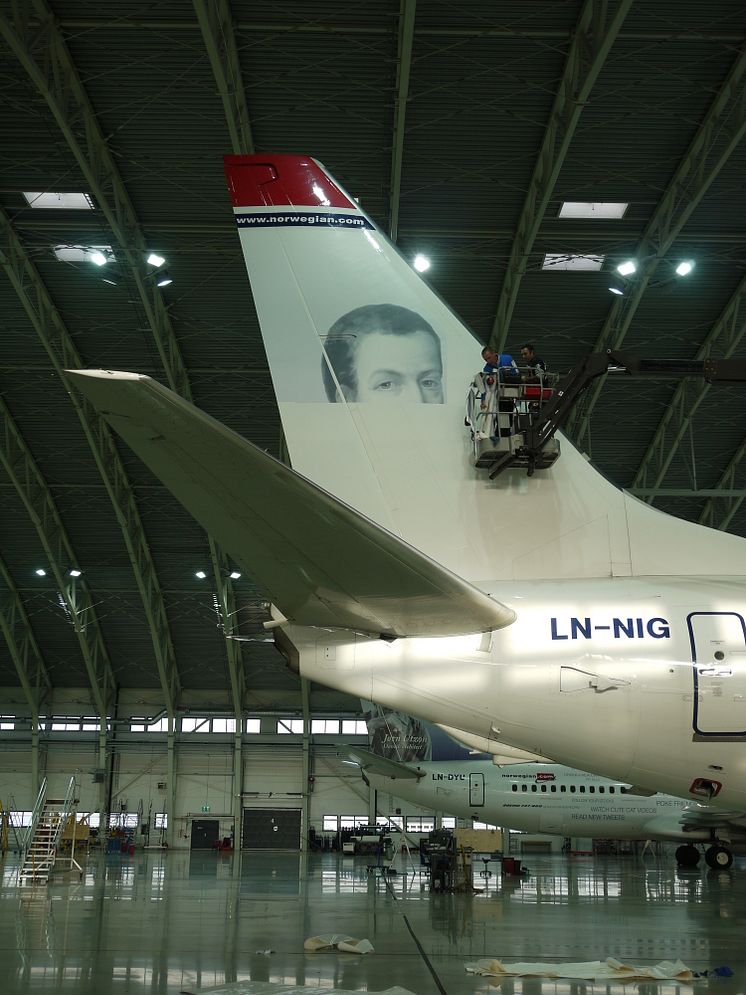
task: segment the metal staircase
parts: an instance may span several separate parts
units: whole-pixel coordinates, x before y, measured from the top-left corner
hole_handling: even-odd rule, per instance
[[[75,778],[71,776],[64,799],[47,798],[47,779],[43,780],[34,808],[24,847],[23,862],[19,877],[20,883],[46,884],[53,869],[57,856],[57,852],[63,830],[71,815],[74,817],[76,803]]]

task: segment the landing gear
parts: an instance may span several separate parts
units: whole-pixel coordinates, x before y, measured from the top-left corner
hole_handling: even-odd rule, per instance
[[[707,849],[705,853],[705,860],[709,867],[714,869],[723,870],[730,868],[733,862],[733,856],[730,850],[721,844],[714,844]]]
[[[677,848],[675,854],[675,858],[678,864],[683,867],[696,867],[700,858],[699,852],[695,846],[691,844],[684,844]],[[714,847],[710,849],[716,849]]]

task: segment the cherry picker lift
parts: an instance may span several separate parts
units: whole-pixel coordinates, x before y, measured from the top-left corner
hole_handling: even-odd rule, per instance
[[[709,383],[746,383],[746,360],[709,358],[702,360],[673,360],[643,359],[615,349],[600,353],[590,353],[564,377],[531,370],[526,379],[502,379],[500,372],[476,374],[469,389],[465,422],[470,431],[474,447],[474,465],[487,471],[491,480],[508,468],[524,468],[529,476],[552,465],[560,455],[560,444],[555,435],[566,423],[575,405],[593,381],[604,374],[637,378],[662,379],[702,378]]]

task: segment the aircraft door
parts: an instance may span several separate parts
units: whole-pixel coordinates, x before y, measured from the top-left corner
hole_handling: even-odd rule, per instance
[[[483,773],[469,773],[469,803],[470,807],[483,807],[485,803],[485,781]]]
[[[731,612],[694,612],[687,617],[692,655],[694,700],[693,705],[693,726],[695,733],[704,736],[746,736],[746,625],[742,616]]]

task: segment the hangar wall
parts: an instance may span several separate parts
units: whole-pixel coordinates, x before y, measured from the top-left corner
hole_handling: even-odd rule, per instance
[[[62,797],[72,774],[79,780],[79,812],[126,814],[141,812],[147,817],[169,813],[168,845],[189,847],[191,819],[220,819],[220,836],[232,835],[242,808],[301,809],[308,805],[308,825],[323,834],[325,815],[369,816],[369,791],[354,767],[344,763],[344,744],[367,744],[365,736],[322,735],[310,738],[310,778],[304,783],[304,754],[302,736],[273,734],[276,716],[262,718],[260,735],[241,735],[239,778],[235,778],[236,738],[232,733],[216,734],[175,733],[173,747],[174,795],[170,797],[168,736],[165,731],[132,733],[133,717],[158,714],[160,706],[152,692],[127,691],[128,701],[122,702],[104,740],[97,731],[52,731],[50,723],[34,737],[28,711],[18,699],[18,689],[0,689],[0,802],[19,811],[31,811],[36,795],[35,778],[47,777],[49,797]],[[84,692],[67,689],[58,693],[46,711],[55,717],[92,715]],[[429,814],[424,810],[387,794],[379,796],[379,813],[390,815],[399,809],[409,815]],[[215,692],[209,693],[209,704],[200,705],[194,692],[193,711],[216,709]],[[15,720],[14,729],[3,728],[2,717]],[[240,785],[241,805],[235,804],[236,785]]]

